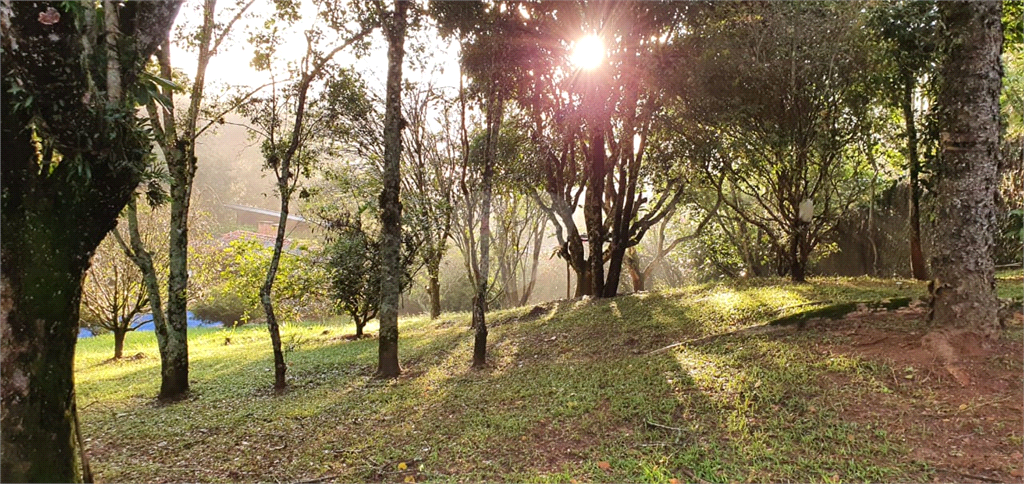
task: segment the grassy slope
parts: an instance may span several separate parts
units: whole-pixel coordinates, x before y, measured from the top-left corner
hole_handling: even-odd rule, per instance
[[[855,423],[836,418],[851,406],[868,406],[891,399],[889,367],[860,359],[814,353],[811,331],[784,337],[727,337],[650,356],[645,353],[672,343],[759,324],[779,314],[776,308],[823,300],[852,301],[925,293],[922,284],[861,279],[816,279],[813,284],[795,285],[769,281],[699,286],[599,301],[561,301],[535,319],[509,320],[527,313],[528,307],[490,314],[490,370],[470,371],[472,337],[467,314],[445,314],[437,322],[418,317],[401,321],[400,353],[405,373],[397,382],[371,379],[376,362],[376,340],[341,341],[353,328],[327,324],[290,325],[283,329],[291,390],[283,396],[273,396],[269,337],[263,327],[194,330],[189,334],[194,398],[177,404],[157,405],[152,399],[159,386],[159,360],[152,333],[129,334],[124,354],[145,353],[144,359],[109,363],[113,343],[109,335],[83,340],[78,346],[77,375],[79,402],[94,469],[101,481],[298,481],[320,479],[347,481],[607,481],[666,482],[670,479],[721,481],[922,481],[931,478],[929,465],[908,458],[905,442],[868,418]],[[1002,296],[1021,294],[1019,280],[1000,284]],[[1006,435],[1020,446],[1019,428]]]

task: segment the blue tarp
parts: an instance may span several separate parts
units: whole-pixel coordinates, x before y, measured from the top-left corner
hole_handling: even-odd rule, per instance
[[[199,319],[191,312],[187,312],[187,323],[188,327],[204,327],[219,326],[221,323],[211,323]],[[135,331],[153,331],[155,327],[151,321],[152,317],[150,313],[137,315],[133,320],[135,323],[143,321],[148,321],[140,327]],[[95,334],[87,328],[80,328],[78,338],[90,337]]]

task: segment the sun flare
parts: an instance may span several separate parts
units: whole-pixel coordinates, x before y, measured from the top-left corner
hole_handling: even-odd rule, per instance
[[[604,47],[601,39],[593,35],[589,35],[580,39],[575,44],[571,56],[571,62],[577,67],[586,70],[590,70],[599,66],[604,57]]]

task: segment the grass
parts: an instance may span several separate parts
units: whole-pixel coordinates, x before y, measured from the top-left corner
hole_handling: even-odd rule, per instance
[[[652,355],[648,352],[675,342],[728,332],[759,324],[780,315],[779,309],[818,301],[843,302],[925,294],[920,282],[837,277],[796,285],[774,280],[696,286],[602,300],[558,301],[536,318],[525,317],[530,307],[490,313],[489,369],[470,370],[472,337],[468,314],[444,314],[435,322],[422,317],[401,320],[400,354],[405,374],[392,382],[373,379],[377,340],[348,341],[339,337],[354,330],[339,320],[283,327],[290,390],[275,397],[269,337],[264,327],[190,329],[191,399],[170,405],[153,401],[159,389],[159,359],[152,333],[128,334],[125,355],[145,354],[131,361],[108,362],[113,344],[109,335],[82,340],[78,345],[76,379],[81,416],[94,470],[101,481],[445,481],[580,482],[759,481],[925,481],[934,477],[929,464],[909,458],[905,437],[890,432],[881,417],[840,418],[855,409],[895,403],[890,375],[902,370],[861,359],[819,353],[820,335],[805,331],[785,336],[729,336]],[[1019,274],[1000,280],[1000,293],[1020,297]]]

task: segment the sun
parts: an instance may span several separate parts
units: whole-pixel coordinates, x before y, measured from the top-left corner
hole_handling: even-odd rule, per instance
[[[604,58],[604,48],[603,43],[600,38],[594,35],[589,35],[579,39],[575,44],[570,59],[573,65],[584,70],[591,70],[599,66]]]

